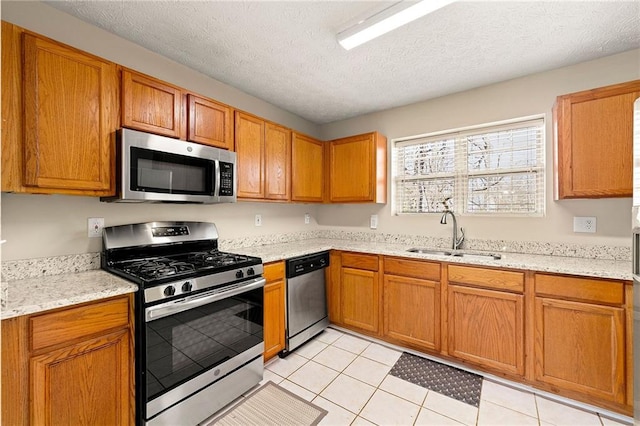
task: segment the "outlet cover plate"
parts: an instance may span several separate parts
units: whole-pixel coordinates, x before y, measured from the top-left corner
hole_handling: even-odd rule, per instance
[[[104,218],[88,218],[87,231],[88,229],[88,237],[93,238],[102,238],[102,231],[104,227]]]
[[[577,233],[595,233],[597,229],[597,222],[596,217],[574,217],[573,224],[573,231]]]
[[[304,218],[304,223],[306,224],[310,224],[310,215],[309,213],[305,213]]]

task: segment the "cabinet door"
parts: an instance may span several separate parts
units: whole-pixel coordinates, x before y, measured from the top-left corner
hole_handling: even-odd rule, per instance
[[[266,123],[265,134],[265,156],[264,160],[265,168],[265,198],[273,200],[291,200],[291,130],[270,123]]]
[[[375,202],[382,203],[386,202],[386,138],[376,133],[370,133],[336,140],[329,142],[329,171],[328,175],[329,183],[329,201],[334,203],[349,202]]]
[[[264,198],[265,193],[264,184],[264,136],[265,122],[259,118],[240,112],[235,112],[235,149],[237,156],[237,171],[238,179],[237,183],[238,193],[238,197],[245,198],[260,199]]]
[[[285,281],[282,279],[265,285],[264,290],[264,359],[267,360],[278,354],[285,347]]]
[[[379,295],[378,272],[348,268],[343,267],[341,273],[341,289],[340,293],[341,299],[341,305],[342,321],[344,325],[353,327],[373,333],[378,333],[379,329]]]
[[[524,374],[524,359],[523,296],[509,293],[482,289],[477,289],[454,285],[449,285],[448,290],[448,350],[450,355],[473,362],[484,367],[494,368],[504,372],[520,375]]]
[[[156,79],[127,70],[122,71],[122,126],[161,135],[177,138],[183,137],[184,129],[182,118],[183,93],[180,89]]]
[[[59,189],[68,192],[107,195],[113,193],[114,133],[118,125],[118,77],[116,65],[55,42],[24,34],[24,104],[26,125],[24,129],[24,184],[28,186]]]
[[[640,80],[632,82],[577,93],[559,97],[554,109],[557,129],[557,148],[556,197],[561,198],[631,197],[632,193],[632,177],[633,103],[640,96]]]
[[[582,394],[620,403],[625,402],[625,377],[624,308],[606,306],[536,297],[535,304],[535,372],[536,380],[565,389],[581,392]]]
[[[440,282],[390,275],[385,275],[383,283],[384,317],[384,335],[423,349],[440,350]]]
[[[188,95],[188,119],[187,140],[198,143],[217,147],[225,149],[233,150],[233,116],[232,109],[225,105],[191,94]]]
[[[313,202],[323,202],[324,198],[324,143],[320,141],[294,132],[292,138],[292,201]]]
[[[123,330],[109,335],[85,341],[31,358],[30,366],[31,378],[31,424],[44,425],[70,424],[79,425],[126,425],[134,423],[130,413],[130,381],[123,379],[131,376],[129,352],[129,330]]]

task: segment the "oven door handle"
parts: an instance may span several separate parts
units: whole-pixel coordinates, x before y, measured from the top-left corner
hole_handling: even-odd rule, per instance
[[[213,290],[199,295],[177,300],[163,304],[151,307],[145,309],[145,322],[149,322],[158,319],[214,302],[256,289],[263,287],[266,283],[265,278],[257,278],[240,286],[235,286],[228,290]]]

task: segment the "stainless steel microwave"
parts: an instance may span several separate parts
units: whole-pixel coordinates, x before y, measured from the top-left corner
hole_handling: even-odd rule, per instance
[[[103,197],[101,201],[118,202],[164,202],[209,204],[213,203],[236,202],[236,156],[235,152],[124,128],[117,131],[116,138],[116,156],[117,160],[116,193],[115,197]]]

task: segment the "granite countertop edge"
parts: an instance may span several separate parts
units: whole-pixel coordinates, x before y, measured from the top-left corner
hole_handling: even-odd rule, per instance
[[[13,281],[3,283],[2,290],[3,294],[0,315],[0,321],[20,316],[42,312],[57,308],[66,307],[82,303],[100,300],[137,291],[138,286],[133,283],[102,270],[93,270],[81,272],[46,276]]]
[[[309,239],[290,242],[239,248],[232,250],[236,253],[261,257],[264,263],[269,263],[332,249],[451,263],[528,270],[561,274],[629,281],[633,279],[630,261],[592,259],[546,255],[538,255],[515,253],[496,253],[502,256],[501,260],[457,257],[406,252],[411,246],[399,244],[328,239]],[[2,320],[24,315],[42,312],[52,309],[93,301],[137,291],[138,287],[133,283],[102,270],[98,269],[88,271],[44,276],[10,281],[2,283],[2,302],[0,316]],[[449,251],[445,248],[431,248]],[[464,254],[470,251],[459,250]]]

